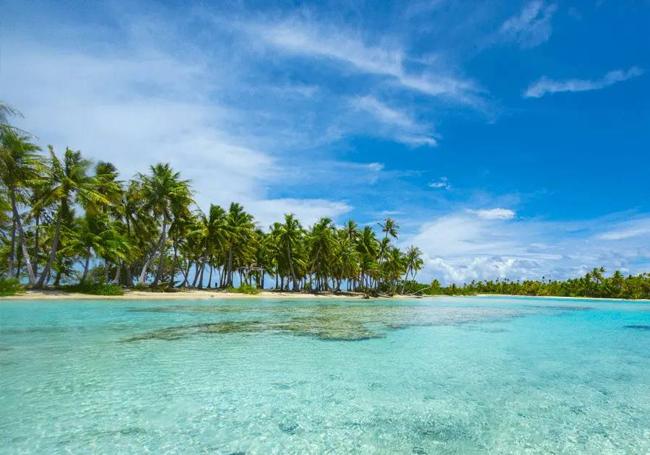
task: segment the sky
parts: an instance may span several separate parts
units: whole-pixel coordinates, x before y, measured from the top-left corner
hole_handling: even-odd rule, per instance
[[[568,278],[598,266],[630,273],[650,271],[650,38],[650,2],[602,0],[567,2],[541,0],[456,2],[451,0],[274,2],[154,2],[0,1],[0,99],[23,112],[14,123],[33,134],[40,145],[80,150],[91,159],[114,162],[126,180],[157,162],[169,162],[193,183],[197,205],[243,203],[263,228],[292,211],[308,226],[324,215],[341,224],[351,217],[364,226],[392,216],[400,226],[399,246],[417,245],[426,263],[418,278],[457,282],[479,279]]]

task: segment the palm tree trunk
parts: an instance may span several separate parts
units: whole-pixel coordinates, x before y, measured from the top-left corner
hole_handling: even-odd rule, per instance
[[[145,261],[141,270],[140,277],[139,275],[138,283],[142,285],[146,283],[145,282],[148,267],[152,258],[152,256],[148,256]]]
[[[90,247],[88,247],[86,252],[86,256],[85,260],[84,267],[81,279],[81,283],[84,283],[86,279],[88,270],[89,269],[90,253]]]
[[[116,271],[114,276],[113,283],[119,283],[120,274],[122,266],[122,262],[120,261],[119,260],[116,264]]]
[[[61,231],[62,206],[60,206],[57,215],[57,219],[55,228],[55,232],[49,256],[48,260],[39,280],[35,288],[42,288],[46,282],[50,274],[50,271],[56,257]]]
[[[12,223],[11,238],[11,243],[10,252],[8,260],[8,275],[10,278],[13,274],[15,257],[16,255],[16,216],[14,211]],[[15,198],[12,193],[12,206],[13,206]]]
[[[133,284],[133,279],[131,266],[125,264],[126,285],[127,284],[130,288]]]
[[[58,269],[55,278],[54,286],[58,287],[60,284],[60,282],[62,274],[62,270],[60,269]]]
[[[292,257],[291,252],[291,248],[287,245],[287,250],[289,262],[290,269],[292,276],[294,292],[295,290],[296,292],[298,288],[298,284],[296,279],[295,270],[294,272]]]
[[[178,255],[177,245],[175,241],[173,241],[173,259],[171,267],[170,278],[170,286],[174,288],[176,270],[176,266]]]
[[[229,286],[233,286],[232,271],[232,258],[233,260],[232,248],[229,249],[228,262],[228,276],[226,285]]]
[[[180,288],[185,287],[188,285],[189,276],[189,272],[191,268],[192,262],[189,260],[187,260],[187,265],[185,269],[181,269],[181,270],[183,274],[183,281],[179,286]]]
[[[15,221],[16,227],[20,237],[20,242],[28,274],[29,285],[33,286],[36,280],[32,266],[29,254],[27,247],[24,233],[20,216],[17,209],[15,197],[15,193],[12,193],[12,197],[11,199],[13,216]],[[12,232],[12,236],[14,235]]]
[[[203,289],[204,274],[206,263],[204,262],[203,261],[201,265],[201,269],[198,286],[199,289]]]
[[[19,250],[16,251],[15,267],[14,265],[15,271],[14,276],[17,281],[20,277],[20,274],[22,266],[22,255],[21,255]],[[22,236],[19,235],[17,244],[22,244]]]
[[[34,247],[34,256],[33,273],[34,277],[38,275],[38,261],[40,249],[39,245],[40,233],[40,214],[37,214],[35,218],[35,224]]]
[[[217,267],[217,278],[215,281],[215,287],[217,287],[216,285],[217,279],[219,282],[219,288],[221,285],[221,279],[223,274],[223,270],[221,267]]]
[[[167,220],[163,219],[162,231],[161,238],[159,245],[159,261],[156,274],[152,286],[156,286],[160,279],[162,273],[164,262],[164,249],[166,238]]]
[[[196,265],[194,278],[192,284],[192,288],[196,287],[199,279],[202,268],[202,263],[201,263],[197,261]]]

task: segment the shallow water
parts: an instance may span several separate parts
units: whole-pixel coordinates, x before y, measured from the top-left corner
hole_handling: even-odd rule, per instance
[[[0,303],[0,453],[261,453],[419,453],[648,453],[650,449],[650,303],[526,298],[438,298],[394,301],[271,300],[251,299],[216,301],[68,301],[47,302],[7,301]]]

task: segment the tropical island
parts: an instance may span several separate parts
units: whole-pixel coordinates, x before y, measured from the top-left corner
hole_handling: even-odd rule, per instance
[[[391,454],[650,454],[650,153],[649,2],[514,0],[492,2],[432,0],[382,1],[36,1],[1,1],[0,42],[0,454],[6,454]]]
[[[264,230],[239,203],[234,202],[226,209],[213,203],[205,213],[194,203],[192,185],[166,163],[158,163],[129,180],[122,180],[116,167],[108,162],[92,163],[79,152],[68,148],[61,154],[50,145],[45,155],[27,133],[9,124],[8,117],[18,112],[4,104],[0,104],[0,253],[0,295],[14,295],[25,288],[37,290],[49,289],[99,295],[120,295],[127,289],[168,292],[190,289],[210,289],[252,294],[264,289],[298,293],[326,293],[369,296],[495,294],[650,299],[650,274],[624,276],[619,270],[607,278],[604,269],[596,268],[581,278],[565,280],[484,281],[442,286],[437,280],[423,285],[415,280],[423,264],[422,253],[418,247],[399,248],[395,243],[399,235],[399,225],[391,217],[376,226],[360,226],[352,219],[339,227],[327,216],[307,228],[291,213]]]

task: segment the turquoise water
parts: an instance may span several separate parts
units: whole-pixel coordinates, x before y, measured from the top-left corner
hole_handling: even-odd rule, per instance
[[[215,453],[219,454],[400,453],[517,453],[650,453],[650,303],[522,298],[438,298],[394,301],[283,300],[30,302],[6,301],[0,302],[0,453]]]

